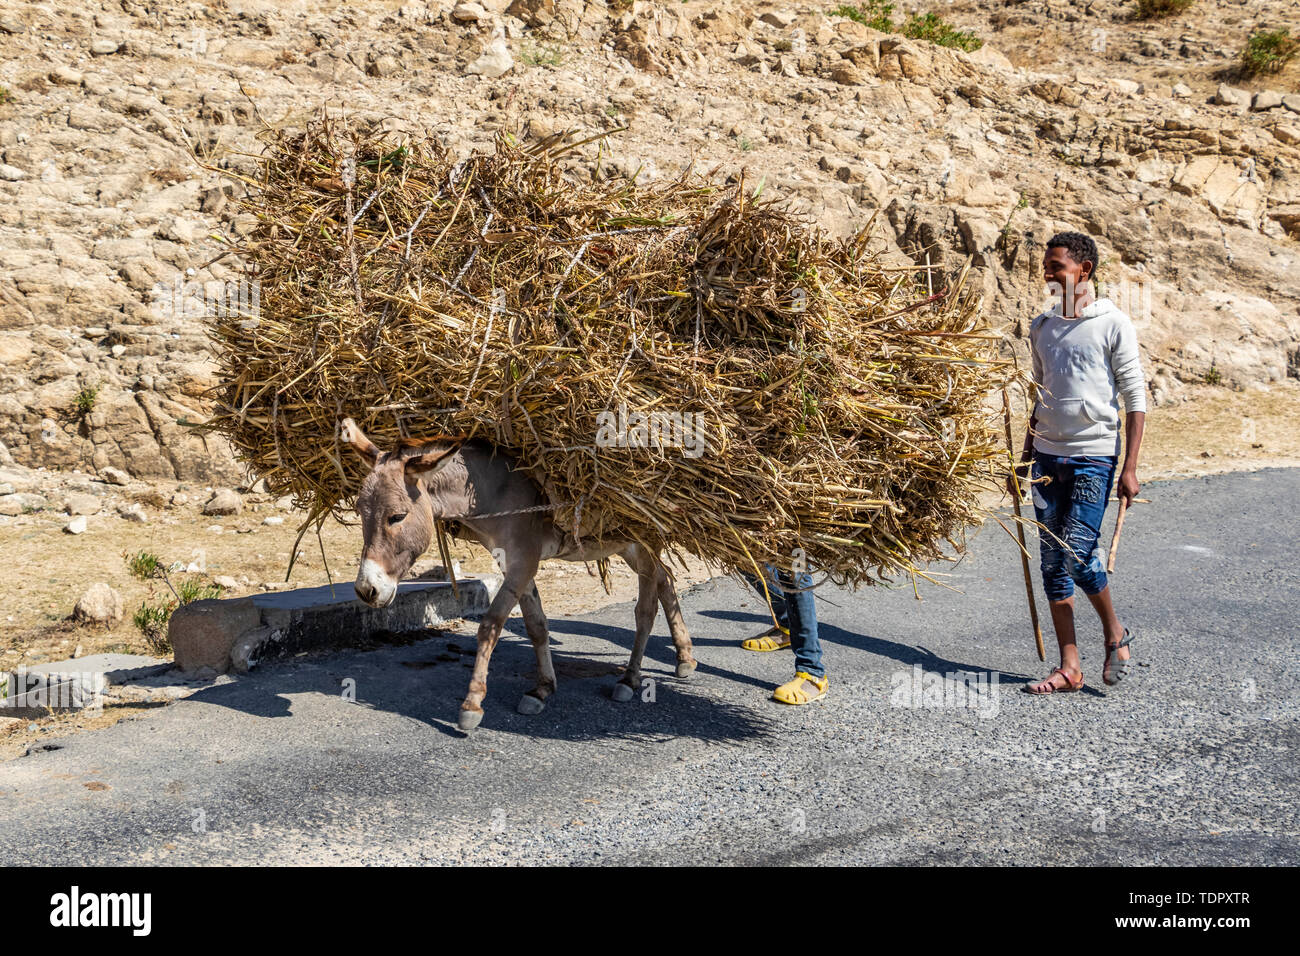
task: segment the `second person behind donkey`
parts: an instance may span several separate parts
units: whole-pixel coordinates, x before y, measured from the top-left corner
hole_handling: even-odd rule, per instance
[[[811,574],[804,572],[797,575],[765,565],[763,582],[751,574],[741,573],[745,580],[766,599],[777,622],[775,626],[758,636],[741,642],[744,649],[754,651],[775,651],[793,647],[796,674],[794,679],[776,688],[772,698],[785,704],[800,705],[820,700],[827,696],[828,680],[822,661]]]

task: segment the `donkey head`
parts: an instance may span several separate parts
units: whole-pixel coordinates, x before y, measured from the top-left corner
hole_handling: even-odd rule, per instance
[[[433,540],[434,516],[430,496],[424,482],[447,466],[460,450],[461,442],[452,438],[401,442],[395,450],[384,453],[368,439],[351,418],[340,422],[340,438],[369,463],[371,469],[362,484],[355,506],[363,527],[363,552],[355,587],[356,595],[372,607],[386,607],[396,596],[398,583]]]

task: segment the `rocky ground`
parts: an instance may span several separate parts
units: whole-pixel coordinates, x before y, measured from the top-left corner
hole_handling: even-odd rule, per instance
[[[0,469],[0,555],[28,569],[19,599],[6,602],[1,666],[92,648],[142,646],[128,619],[149,589],[127,577],[121,552],[145,548],[186,566],[206,551],[204,578],[229,577],[236,593],[282,579],[300,517],[270,494],[245,493],[239,516],[200,515],[214,488],[250,484],[220,441],[196,431],[213,378],[201,308],[236,272],[221,258],[224,241],[250,226],[238,203],[264,125],[289,125],[326,107],[385,122],[393,131],[429,131],[458,153],[489,148],[498,131],[532,139],[563,129],[620,131],[574,160],[574,175],[670,175],[692,161],[726,179],[743,174],[841,236],[870,223],[888,259],[955,271],[970,257],[987,308],[1022,355],[1043,241],[1058,228],[1083,228],[1098,237],[1108,289],[1137,321],[1152,392],[1148,476],[1300,462],[1292,426],[1300,406],[1300,297],[1293,282],[1300,244],[1300,62],[1260,81],[1237,76],[1237,54],[1251,30],[1296,20],[1287,0],[1200,0],[1184,15],[1151,23],[1130,20],[1130,1],[897,4],[895,15],[931,9],[986,41],[972,54],[873,30],[818,3],[671,3],[528,0],[440,3],[227,0],[205,4],[115,2],[0,4],[0,211]],[[101,631],[64,622],[92,579],[111,584],[124,597],[122,621]],[[324,547],[336,576],[353,576],[356,530],[328,529]],[[296,583],[324,578],[316,542],[308,537]],[[64,532],[77,516],[87,519],[84,535]]]

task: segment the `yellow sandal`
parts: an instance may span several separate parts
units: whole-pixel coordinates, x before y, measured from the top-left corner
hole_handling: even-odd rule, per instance
[[[786,704],[795,705],[801,705],[821,700],[826,696],[828,687],[828,677],[817,678],[805,672],[798,672],[793,680],[775,689],[773,693],[773,699]],[[818,692],[811,695],[804,687],[805,682],[812,684]]]
[[[759,636],[742,641],[741,645],[744,650],[762,652],[775,651],[791,647],[791,641],[789,631],[785,627],[774,626]]]

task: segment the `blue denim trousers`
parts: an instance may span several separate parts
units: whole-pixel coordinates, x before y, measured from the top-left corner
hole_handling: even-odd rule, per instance
[[[1101,528],[1117,464],[1117,456],[1090,456],[1062,457],[1035,452],[1031,472],[1033,480],[1031,491],[1037,520],[1048,530],[1039,532],[1041,569],[1045,592],[1049,600],[1058,601],[1072,597],[1076,583],[1087,595],[1096,595],[1107,587]]]
[[[760,594],[770,600],[773,613],[779,624],[790,631],[791,647],[795,655],[795,669],[819,678],[825,676],[819,639],[811,574],[805,572],[796,576],[789,572],[779,571],[772,564],[763,567],[767,588],[754,575],[742,572],[742,577]]]

